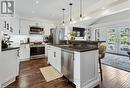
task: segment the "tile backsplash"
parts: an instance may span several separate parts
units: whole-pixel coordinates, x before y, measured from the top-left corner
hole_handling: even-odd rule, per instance
[[[43,42],[44,36],[42,35],[30,35],[30,42]]]

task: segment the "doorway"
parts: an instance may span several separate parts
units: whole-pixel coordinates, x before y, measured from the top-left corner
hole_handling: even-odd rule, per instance
[[[118,54],[127,55],[127,52],[130,51],[130,27],[113,27],[109,28],[104,28],[96,29],[95,34],[96,34],[95,36],[96,40],[105,40],[107,44],[107,52],[114,53]]]

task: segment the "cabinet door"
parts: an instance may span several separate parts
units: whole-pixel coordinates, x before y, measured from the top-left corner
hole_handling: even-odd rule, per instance
[[[60,73],[61,71],[61,48],[56,47],[55,50],[56,54],[55,61],[56,61],[55,63],[55,67]]]
[[[31,45],[27,44],[25,46],[25,51],[26,55],[25,53],[25,58],[29,59],[30,57],[30,46]]]
[[[51,59],[51,49],[50,51],[51,47],[49,45],[45,46],[47,47],[48,59],[48,63],[50,63]]]
[[[48,49],[49,45],[45,44],[45,56],[49,55],[48,54]]]
[[[2,72],[0,72],[0,88],[1,88],[2,80]],[[0,71],[2,71],[2,61],[0,58],[0,66]],[[1,58],[2,58],[1,54],[1,50],[0,52],[0,57]]]
[[[48,46],[48,61],[54,68],[60,72],[61,72],[61,48],[56,47],[52,46]]]
[[[56,52],[54,48],[54,46],[51,46],[52,57],[51,60],[51,65],[56,68]]]
[[[53,59],[54,61],[54,56],[52,47],[50,46],[48,46],[48,64],[49,62],[52,66],[54,62]]]
[[[24,45],[20,45],[20,54],[19,52],[20,56],[20,59],[26,59],[24,58],[25,56],[25,49]]]
[[[29,59],[30,57],[30,48],[29,44],[23,44],[25,45],[21,45],[20,48],[20,59]]]

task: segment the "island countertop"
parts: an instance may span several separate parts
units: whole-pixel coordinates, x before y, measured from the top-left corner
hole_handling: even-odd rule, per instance
[[[60,45],[48,44],[50,45],[61,48],[61,49],[65,49],[73,51],[81,52],[85,52],[94,50],[98,50],[98,49],[97,45],[84,45],[86,46],[80,45]]]

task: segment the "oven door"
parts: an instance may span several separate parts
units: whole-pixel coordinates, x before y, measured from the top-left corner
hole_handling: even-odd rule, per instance
[[[30,50],[30,56],[40,55],[45,54],[45,47],[31,47]]]

